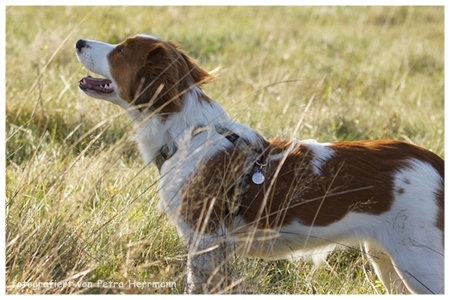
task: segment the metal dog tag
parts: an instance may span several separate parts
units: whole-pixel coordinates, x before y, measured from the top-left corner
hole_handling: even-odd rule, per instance
[[[254,183],[258,185],[262,184],[264,182],[265,178],[261,171],[261,170],[258,169],[254,174],[253,172],[252,179],[253,183]]]

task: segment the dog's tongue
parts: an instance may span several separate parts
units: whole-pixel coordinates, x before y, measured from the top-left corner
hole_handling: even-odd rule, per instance
[[[111,80],[104,78],[95,78],[89,75],[85,77],[84,77],[80,80],[79,81],[79,88],[85,91],[90,90],[92,90],[103,93],[110,93],[114,92],[114,90],[111,84],[112,82]]]
[[[85,83],[93,86],[106,85],[111,84],[111,82],[109,79],[103,78],[95,78],[89,75],[80,80],[79,83]]]

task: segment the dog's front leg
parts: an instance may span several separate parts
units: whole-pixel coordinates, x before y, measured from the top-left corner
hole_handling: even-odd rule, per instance
[[[237,292],[236,287],[233,281],[231,268],[232,258],[234,257],[233,248],[227,240],[224,234],[203,234],[198,236],[189,243],[188,250],[187,273],[185,293],[190,294],[230,293]]]

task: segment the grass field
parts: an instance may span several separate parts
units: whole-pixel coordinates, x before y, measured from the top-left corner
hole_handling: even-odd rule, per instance
[[[145,168],[135,146],[130,140],[133,130],[128,118],[119,107],[88,98],[77,90],[77,81],[88,73],[75,58],[74,45],[78,38],[96,39],[114,43],[137,33],[148,33],[178,42],[192,56],[209,70],[222,65],[220,79],[206,87],[207,94],[223,105],[234,118],[260,131],[266,136],[327,141],[389,138],[413,142],[444,156],[444,7],[96,7],[6,7],[6,293],[127,293],[179,294],[183,292],[186,251],[170,223],[156,211],[158,175],[155,167]],[[385,293],[359,248],[332,253],[324,265],[317,269],[309,262],[265,261],[254,259],[237,259],[235,265],[246,293],[289,294],[326,294]],[[144,282],[167,282],[162,286],[138,286]],[[305,113],[309,100],[312,104]]]

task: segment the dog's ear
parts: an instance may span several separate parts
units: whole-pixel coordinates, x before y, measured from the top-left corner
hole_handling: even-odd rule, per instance
[[[150,108],[155,111],[167,112],[167,113],[180,111],[181,107],[180,81],[175,63],[169,56],[167,49],[162,45],[158,44],[147,53],[144,65],[138,70],[133,81],[134,85],[131,89],[134,103],[142,111]]]
[[[179,45],[174,42],[170,41],[166,43],[171,47],[176,50],[175,52],[179,55],[181,60],[186,64],[188,74],[187,78],[189,75],[194,84],[200,87],[215,80],[215,74],[214,76],[215,71],[209,72],[202,68],[194,59],[190,57],[181,49]]]
[[[180,110],[182,105],[181,100],[182,95],[191,89],[196,85],[200,87],[205,84],[213,81],[215,77],[210,73],[201,68],[196,62],[180,49],[178,45],[172,42],[156,44],[153,48],[149,50],[146,56],[145,63],[137,72],[133,81],[135,86],[131,88],[134,104],[138,106],[141,111],[150,108],[155,111],[167,113],[176,112]]]

